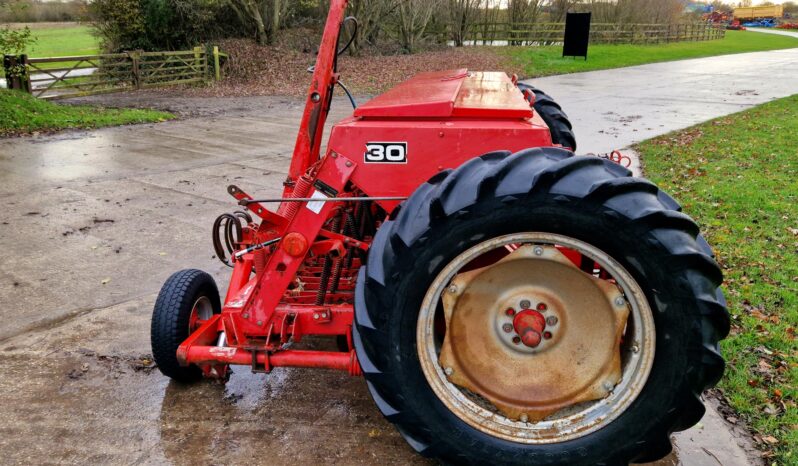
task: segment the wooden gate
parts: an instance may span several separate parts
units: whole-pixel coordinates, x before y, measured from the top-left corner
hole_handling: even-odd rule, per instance
[[[150,52],[137,51],[115,54],[47,58],[7,57],[6,63],[24,64],[22,74],[18,65],[14,72],[15,80],[7,79],[9,87],[23,89],[35,96],[45,99],[56,99],[171,85],[197,83],[212,79],[221,80],[220,65],[220,57],[227,57],[214,46],[210,54],[201,46],[188,51]],[[7,78],[12,75],[10,68],[7,73]],[[209,72],[212,65],[213,73]]]

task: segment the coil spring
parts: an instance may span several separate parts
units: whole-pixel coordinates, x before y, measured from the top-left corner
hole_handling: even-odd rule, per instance
[[[233,267],[231,259],[237,248],[243,239],[243,227],[252,223],[252,218],[247,212],[241,211],[237,211],[233,213],[226,213],[219,216],[214,222],[212,232],[212,238],[214,250],[218,259],[224,264],[229,267]]]
[[[322,267],[322,271],[320,279],[319,288],[317,293],[315,305],[323,305],[325,301],[331,277],[333,265],[333,261],[330,255],[328,253],[324,258]],[[331,230],[334,232],[340,232],[341,226],[341,215],[337,215],[333,220]],[[337,262],[340,259],[336,259]]]
[[[355,248],[350,245],[347,249],[346,259],[344,260],[337,258],[334,263],[333,268],[333,275],[331,281],[330,293],[335,294],[338,290],[340,280],[343,268],[351,268]],[[347,236],[354,236],[356,230],[355,225],[355,218],[351,210],[348,210],[345,215],[345,221],[343,230],[343,234]]]
[[[303,198],[307,196],[312,186],[312,180],[306,176],[302,176],[297,179],[296,185],[290,197],[295,198]],[[301,202],[283,202],[278,209],[278,214],[285,218],[292,219],[296,214],[301,206]]]

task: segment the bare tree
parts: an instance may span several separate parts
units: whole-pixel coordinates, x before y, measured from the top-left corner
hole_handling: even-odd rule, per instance
[[[480,13],[484,0],[448,0],[448,8],[449,22],[452,38],[457,47],[463,46],[467,36],[470,34],[472,28]]]
[[[550,10],[551,20],[554,22],[564,22],[566,14],[574,7],[582,3],[578,0],[550,0]]]
[[[349,5],[349,14],[357,18],[359,24],[357,35],[351,49],[351,53],[358,54],[364,44],[377,45],[378,36],[380,32],[385,25],[386,18],[395,7],[394,1],[386,0],[350,0]]]
[[[265,45],[272,44],[278,32],[282,26],[283,17],[287,14],[291,5],[289,1],[285,0],[229,0],[229,4],[239,17],[243,24],[250,25],[255,30],[256,40],[260,45]]]
[[[528,23],[534,23],[538,21],[543,4],[543,0],[508,0],[507,5],[507,11],[510,27],[512,31],[511,36],[515,39],[523,39],[515,32],[524,28],[523,24]],[[511,45],[521,45],[522,40],[511,40]]]
[[[409,53],[413,52],[417,43],[425,34],[428,25],[432,17],[433,12],[437,10],[441,0],[403,0],[396,4],[398,24],[399,41],[404,50]]]
[[[507,0],[509,20],[512,24],[527,23],[532,23],[537,21],[543,5],[544,1],[540,0]]]

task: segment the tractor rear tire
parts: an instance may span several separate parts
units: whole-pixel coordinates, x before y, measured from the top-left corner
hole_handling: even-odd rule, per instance
[[[196,269],[190,269],[177,272],[167,279],[158,296],[154,307],[151,325],[151,343],[154,359],[159,369],[164,375],[182,383],[189,383],[202,379],[202,370],[194,364],[186,367],[180,365],[177,359],[177,350],[180,344],[188,338],[192,329],[192,314],[205,314],[194,317],[206,319],[221,312],[221,304],[218,290],[214,280],[209,274]]]
[[[695,425],[705,413],[700,394],[720,380],[725,364],[717,343],[728,334],[730,322],[720,287],[722,275],[697,227],[673,199],[646,180],[633,178],[627,169],[596,157],[574,156],[572,152],[556,148],[535,148],[516,153],[492,153],[469,161],[457,169],[440,172],[416,190],[380,228],[371,247],[366,265],[361,269],[356,287],[354,345],[372,397],[380,410],[419,454],[457,464],[614,465],[657,460],[671,452],[670,433]],[[651,313],[655,337],[650,370],[634,400],[612,420],[565,439],[559,432],[545,442],[507,440],[468,423],[436,394],[421,364],[418,340],[420,314],[430,286],[443,275],[446,266],[465,252],[489,240],[521,232],[566,235],[600,250],[620,264],[639,285]]]
[[[544,92],[530,85],[518,83],[519,89],[523,91],[528,90],[534,94],[535,99],[533,107],[536,112],[539,113],[550,129],[553,144],[558,144],[575,152],[577,148],[576,139],[572,125],[567,115],[553,98]]]

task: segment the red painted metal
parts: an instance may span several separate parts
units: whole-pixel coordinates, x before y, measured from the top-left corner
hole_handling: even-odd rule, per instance
[[[544,330],[546,326],[546,321],[544,316],[539,312],[530,310],[526,310],[517,314],[513,320],[513,326],[515,331],[521,338],[521,342],[525,345],[532,348],[536,347],[540,344],[542,335],[541,334]]]
[[[198,364],[209,377],[224,377],[230,364],[250,365],[256,372],[284,366],[337,369],[357,376],[361,373],[352,345],[354,289],[357,275],[376,231],[400,201],[346,202],[347,198],[410,196],[424,182],[439,171],[457,167],[473,157],[499,150],[515,151],[552,144],[549,129],[515,85],[517,80],[499,72],[473,72],[463,69],[422,74],[360,107],[352,116],[334,125],[325,155],[321,156],[321,139],[335,85],[339,79],[336,56],[346,0],[331,0],[329,13],[282,197],[308,200],[283,202],[275,212],[263,204],[251,203],[245,207],[261,220],[244,226],[236,242],[232,276],[221,314],[201,324],[179,347],[177,355],[182,364]],[[366,163],[367,144],[397,142],[407,146],[405,163]],[[287,347],[309,336],[345,336],[349,351],[310,351]],[[470,266],[477,268],[501,260],[510,250],[475,260]],[[233,185],[227,190],[238,201],[254,198]],[[524,324],[522,331],[534,330],[539,336],[544,329]],[[578,255],[570,259],[579,264]]]
[[[287,350],[271,354],[263,352],[255,352],[240,348],[233,347],[201,346],[193,345],[188,349],[187,358],[192,363],[200,365],[206,364],[251,365],[266,368],[267,372],[276,367],[322,368],[346,371],[352,375],[361,375],[362,372],[357,362],[355,351],[345,352],[337,352]]]
[[[354,117],[369,119],[388,119],[407,118],[418,119],[464,117],[481,118],[529,118],[533,116],[529,103],[505,73],[495,72],[470,72],[466,69],[460,69],[420,74],[360,107],[354,112]]]
[[[458,167],[465,161],[486,153],[498,150],[519,151],[526,148],[552,145],[549,129],[541,118],[536,114],[532,119],[498,119],[452,118],[440,120],[387,120],[349,118],[339,123],[333,128],[329,144],[330,149],[336,153],[345,154],[360,162],[365,160],[366,144],[379,141],[398,141],[407,142],[407,164],[370,164],[352,174],[352,182],[367,195],[374,197],[407,196],[437,172]],[[401,201],[379,201],[380,206],[390,213]]]

